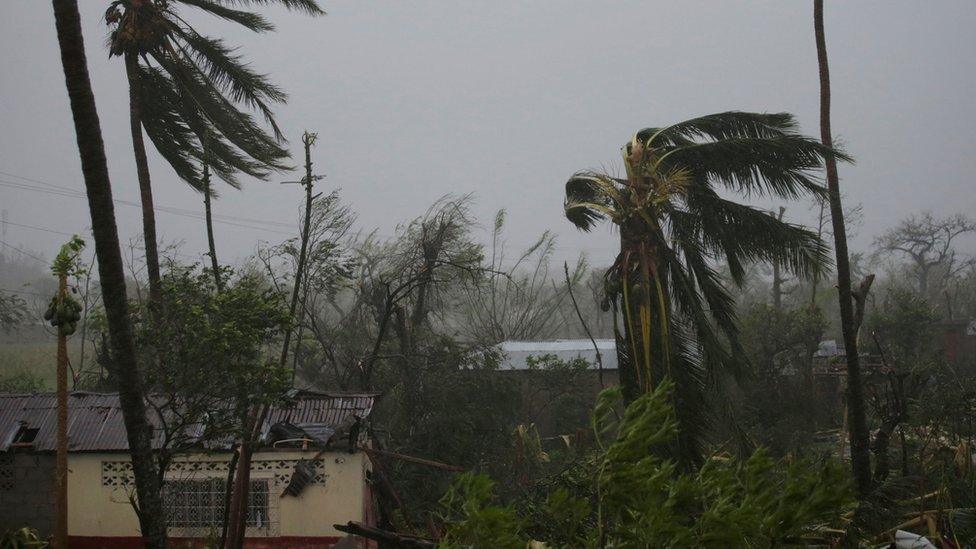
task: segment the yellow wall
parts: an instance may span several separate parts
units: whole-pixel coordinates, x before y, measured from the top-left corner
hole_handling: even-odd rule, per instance
[[[281,460],[312,459],[317,452],[297,451],[256,452],[252,469],[252,479],[269,478],[271,517],[276,526],[266,534],[278,536],[343,536],[332,525],[364,520],[365,472],[368,467],[368,459],[364,453],[328,452],[319,457],[324,463],[325,483],[308,485],[298,497],[280,496],[287,483],[275,482],[275,476],[289,468],[280,466]],[[128,462],[128,455],[120,453],[77,453],[69,455],[69,474],[68,481],[69,499],[68,518],[70,536],[139,536],[138,521],[129,501],[130,494],[134,489],[130,482],[125,486],[103,486],[103,462]],[[172,467],[166,478],[197,479],[219,476],[225,478],[226,472],[196,472],[174,471]],[[227,462],[229,454],[200,454],[180,459],[195,462]],[[190,532],[171,531],[171,535],[194,535]]]

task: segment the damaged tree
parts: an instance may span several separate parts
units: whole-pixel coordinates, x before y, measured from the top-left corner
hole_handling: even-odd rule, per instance
[[[860,322],[855,319],[855,296],[852,290],[850,260],[848,252],[846,230],[838,177],[836,160],[832,157],[827,157],[826,174],[836,260],[838,297],[847,367],[847,414],[850,427],[850,442],[853,473],[860,496],[864,498],[872,489],[869,436],[865,409],[857,334]],[[820,119],[821,139],[824,146],[830,148],[833,144],[830,121],[830,81],[824,29],[823,0],[814,0],[814,22],[820,81]],[[866,289],[862,295],[861,314],[863,318],[863,298],[866,294]]]
[[[53,0],[53,6],[63,69],[73,117],[92,223],[103,300],[106,313],[115,368],[119,383],[119,395],[132,462],[138,500],[137,513],[143,538],[149,549],[166,549],[166,532],[156,466],[154,462],[151,444],[152,429],[146,417],[142,379],[137,364],[126,293],[125,278],[103,141],[87,66],[77,0]]]

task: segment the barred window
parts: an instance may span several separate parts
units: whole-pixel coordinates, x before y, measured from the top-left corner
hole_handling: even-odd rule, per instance
[[[167,526],[179,528],[208,528],[219,527],[222,523],[227,484],[225,479],[214,478],[199,480],[166,480],[163,491],[163,503]],[[247,526],[254,528],[265,528],[269,526],[269,484],[267,480],[250,480],[250,488],[248,496],[248,507]]]

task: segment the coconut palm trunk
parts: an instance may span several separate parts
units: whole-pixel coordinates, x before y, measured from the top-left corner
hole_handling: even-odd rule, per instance
[[[850,274],[850,267],[843,210],[839,187],[836,160],[829,156],[826,160],[826,175],[835,249],[840,312],[847,366],[847,404],[852,467],[859,494],[863,497],[871,490],[870,438],[867,425],[857,341],[857,330]],[[820,83],[820,114],[821,140],[826,147],[833,147],[830,123],[830,90],[829,71],[825,40],[823,17],[823,0],[814,0],[814,19]]]
[[[746,264],[778,262],[783,272],[804,277],[823,271],[829,251],[812,231],[784,222],[772,213],[724,198],[721,189],[746,196],[754,192],[789,200],[805,195],[823,196],[824,190],[814,176],[828,156],[850,161],[850,157],[796,131],[795,119],[787,113],[765,114],[734,111],[703,116],[668,126],[639,129],[622,149],[626,179],[591,171],[577,172],[566,184],[565,215],[581,230],[588,231],[605,219],[620,229],[620,252],[606,276],[608,299],[620,308],[623,330],[616,328],[622,384],[628,397],[649,391],[665,376],[675,380],[674,403],[680,430],[676,448],[679,461],[693,466],[701,454],[700,437],[707,425],[703,389],[708,378],[718,379],[722,373],[741,375],[746,356],[739,341],[734,295],[714,265],[721,260],[728,266],[731,286],[743,286]]]
[[[152,429],[147,420],[142,381],[137,368],[133,335],[131,330],[122,259],[102,136],[88,72],[77,0],[52,0],[65,80],[71,107],[89,205],[103,299],[109,330],[112,352],[119,383],[119,395],[133,467],[139,510],[138,517],[146,546],[152,549],[165,549],[166,535],[158,478],[151,447]]]
[[[161,280],[154,208],[150,176],[142,126],[142,81],[136,53],[130,52],[125,54],[125,63],[129,89],[129,107],[131,136],[139,186],[143,220],[143,232],[151,306],[157,310],[162,301]]]

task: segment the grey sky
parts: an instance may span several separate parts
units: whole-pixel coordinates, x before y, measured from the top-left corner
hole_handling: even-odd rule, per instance
[[[357,2],[323,1],[329,16],[313,19],[268,9],[279,31],[255,36],[209,20],[199,28],[225,37],[290,94],[290,101],[277,112],[297,157],[304,128],[319,132],[315,167],[328,175],[322,189],[337,187],[359,215],[359,227],[390,234],[398,222],[417,216],[443,193],[476,193],[475,212],[487,228],[496,209],[507,208],[510,247],[525,246],[547,227],[559,233],[559,260],[586,250],[598,261],[610,258],[615,236],[605,229],[589,235],[577,233],[562,217],[563,183],[577,169],[617,166],[618,148],[636,129],[727,109],[795,112],[805,132],[817,135],[818,87],[811,1],[527,2]],[[971,177],[976,173],[976,102],[976,33],[976,1],[828,2],[826,28],[832,74],[835,134],[858,159],[857,166],[841,168],[842,184],[850,202],[864,202],[864,225],[854,245],[863,249],[874,235],[910,212],[929,209],[939,214],[974,211]],[[3,0],[0,16],[0,171],[83,191],[83,186],[49,3],[41,0]],[[80,0],[86,45],[116,198],[139,201],[128,132],[127,99],[121,62],[106,57],[105,1]],[[4,241],[52,256],[65,236],[14,225],[27,225],[71,233],[88,227],[85,201],[3,186],[12,182],[44,187],[0,173],[0,205],[9,223]],[[301,189],[276,183],[298,176],[285,173],[269,182],[247,181],[241,192],[223,186],[214,213],[288,223],[297,220]],[[202,211],[202,201],[152,153],[151,164],[157,204]],[[277,242],[287,235],[218,223],[218,249],[228,261],[249,255],[261,240]],[[183,253],[197,256],[205,247],[203,221],[163,213],[157,215],[161,239],[185,242]],[[116,208],[123,240],[141,234],[138,207]],[[787,217],[807,223],[814,218],[811,203],[788,205]],[[189,20],[205,20],[188,7]]]

